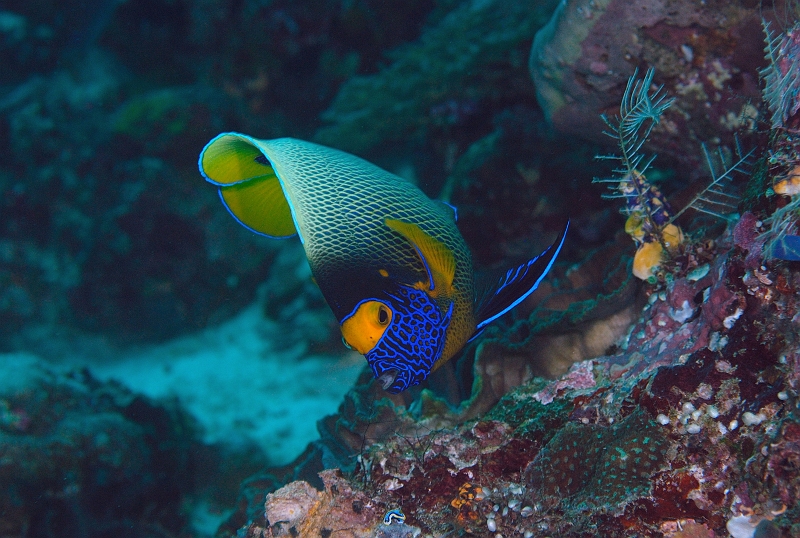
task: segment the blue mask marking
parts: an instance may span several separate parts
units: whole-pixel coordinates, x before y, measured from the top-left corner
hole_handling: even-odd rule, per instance
[[[410,386],[417,385],[427,377],[436,361],[441,357],[444,348],[446,333],[451,319],[453,308],[452,304],[443,316],[436,302],[424,291],[400,285],[396,293],[389,294],[393,311],[392,321],[378,343],[365,357],[372,369],[376,379],[380,381],[386,391],[394,394],[404,391]]]

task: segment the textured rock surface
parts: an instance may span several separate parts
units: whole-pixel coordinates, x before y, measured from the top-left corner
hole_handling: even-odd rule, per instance
[[[563,132],[603,142],[600,114],[618,114],[619,97],[635,68],[656,67],[656,84],[664,84],[667,92],[678,99],[653,134],[652,149],[681,161],[686,170],[703,165],[700,143],[732,145],[734,132],[753,128],[760,93],[757,69],[763,62],[763,35],[758,14],[748,2],[696,2],[680,0],[646,0],[633,3],[617,0],[569,0],[560,4],[550,22],[536,34],[530,57],[530,68],[540,104],[555,128]]]
[[[473,0],[462,3],[414,43],[396,52],[391,65],[374,76],[353,78],[344,85],[330,108],[322,117],[329,123],[316,134],[316,141],[359,153],[381,144],[401,142],[409,138],[419,138],[434,126],[463,123],[469,117],[488,107],[504,92],[526,90],[515,86],[522,59],[517,51],[547,19],[556,2],[507,2],[492,0]]]
[[[3,374],[0,378],[0,536],[135,536],[151,537],[180,532],[187,522],[177,515],[191,488],[194,442],[191,422],[181,413],[131,393],[115,383],[100,383],[87,372],[57,373],[35,358],[23,355],[2,355]]]

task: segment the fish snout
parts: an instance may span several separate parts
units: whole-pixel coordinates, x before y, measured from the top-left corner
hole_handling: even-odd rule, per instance
[[[399,373],[399,371],[395,369],[389,369],[384,373],[377,378],[378,383],[380,383],[383,389],[387,391],[391,388],[395,381]]]

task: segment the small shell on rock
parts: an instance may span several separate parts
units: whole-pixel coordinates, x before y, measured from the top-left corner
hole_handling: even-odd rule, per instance
[[[687,279],[690,281],[697,281],[701,279],[707,275],[710,269],[710,265],[706,263],[697,267],[690,271],[687,275]]]
[[[767,417],[762,413],[755,414],[749,411],[742,414],[742,421],[745,425],[750,426],[757,425],[764,421]]]

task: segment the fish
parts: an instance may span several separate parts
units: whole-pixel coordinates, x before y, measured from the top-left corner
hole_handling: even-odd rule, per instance
[[[507,271],[484,293],[477,293],[471,252],[456,225],[457,211],[448,204],[430,199],[415,185],[359,157],[332,148],[293,138],[261,139],[229,131],[213,138],[200,153],[198,164],[203,179],[218,187],[220,200],[236,221],[257,234],[273,238],[300,237],[314,280],[339,323],[344,344],[364,355],[382,389],[394,395],[424,381],[430,373],[452,358],[489,324],[516,306],[536,289],[552,266],[565,241],[569,220],[553,244],[535,257]]]

